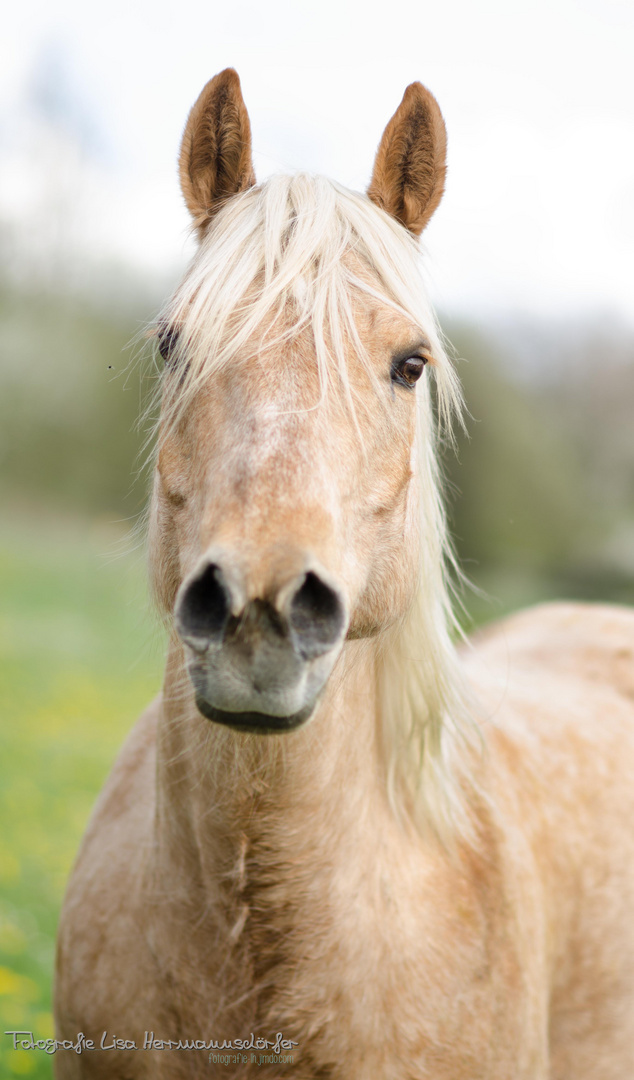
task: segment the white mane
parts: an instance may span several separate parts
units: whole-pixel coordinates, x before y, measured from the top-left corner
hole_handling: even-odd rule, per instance
[[[323,394],[327,392],[334,371],[347,387],[347,350],[352,342],[359,357],[365,354],[355,323],[353,297],[365,292],[398,310],[424,331],[431,344],[438,416],[447,430],[452,414],[460,411],[460,390],[424,289],[418,244],[404,228],[364,196],[349,191],[329,179],[301,174],[279,175],[228,200],[212,222],[180,286],[160,316],[158,333],[171,333],[175,348],[169,363],[180,373],[163,399],[162,424],[177,422],[201,385],[227,363],[252,351],[263,327],[280,326],[279,339],[290,340],[299,332],[311,329]],[[420,582],[416,600],[404,621],[385,635],[378,671],[386,775],[392,804],[420,822],[431,821],[443,837],[469,830],[460,789],[460,747],[471,731],[452,636],[457,629],[449,597],[447,570],[455,566],[448,539],[438,477],[435,422],[428,380],[419,383],[418,476],[421,515]]]

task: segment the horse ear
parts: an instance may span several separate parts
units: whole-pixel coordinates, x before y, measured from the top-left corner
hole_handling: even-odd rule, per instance
[[[179,162],[180,182],[185,201],[201,236],[212,218],[225,199],[252,186],[255,182],[251,151],[251,132],[248,114],[242,97],[239,76],[233,68],[227,68],[208,82],[190,112],[182,140]]]
[[[446,167],[446,129],[440,109],[433,95],[418,81],[407,87],[401,103],[386,127],[376,155],[372,178],[367,194],[372,201],[393,216],[415,235],[419,235],[425,227],[439,204],[444,190]]]

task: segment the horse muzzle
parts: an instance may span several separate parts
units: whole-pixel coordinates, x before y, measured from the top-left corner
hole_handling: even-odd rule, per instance
[[[254,596],[246,574],[226,552],[213,550],[180,587],[174,613],[176,631],[186,647],[187,670],[194,689],[197,708],[207,718],[241,732],[274,734],[291,731],[308,721],[342,646],[348,622],[343,594],[320,566],[310,559],[297,574],[297,558],[289,560],[289,574],[278,575]]]

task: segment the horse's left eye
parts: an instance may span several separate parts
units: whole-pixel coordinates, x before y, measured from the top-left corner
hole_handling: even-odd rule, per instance
[[[420,377],[427,362],[427,358],[416,355],[394,361],[391,371],[391,375],[392,381],[407,387],[413,387]]]

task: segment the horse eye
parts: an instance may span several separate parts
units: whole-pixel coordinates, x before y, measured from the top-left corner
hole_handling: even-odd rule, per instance
[[[391,373],[392,381],[407,387],[413,387],[421,376],[424,368],[428,361],[426,357],[416,356],[412,356],[394,361],[392,366]]]
[[[157,333],[158,341],[158,347],[160,354],[167,365],[173,359],[179,336],[179,331],[176,327],[162,323],[159,325]]]

